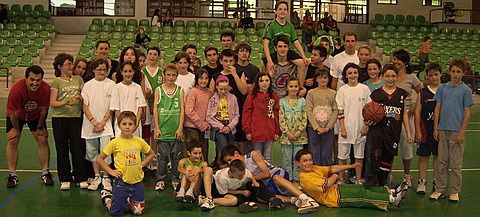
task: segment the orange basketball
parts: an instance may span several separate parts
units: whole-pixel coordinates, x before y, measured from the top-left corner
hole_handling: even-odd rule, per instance
[[[385,109],[383,105],[379,103],[373,101],[369,103],[368,103],[363,107],[362,114],[364,121],[372,121],[374,125],[375,124],[376,124],[382,120],[385,115]]]

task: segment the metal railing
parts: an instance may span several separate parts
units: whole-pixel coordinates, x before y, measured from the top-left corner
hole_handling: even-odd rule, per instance
[[[429,15],[429,21],[432,23],[449,23],[470,24],[480,24],[480,10],[460,9],[452,9],[446,10],[442,8],[440,9],[436,9],[430,10]]]

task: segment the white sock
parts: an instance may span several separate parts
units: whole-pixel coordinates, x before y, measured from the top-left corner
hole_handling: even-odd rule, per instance
[[[193,195],[193,190],[191,188],[187,190],[186,195]]]
[[[299,199],[303,200],[307,200],[309,197],[305,194],[301,194],[299,197]]]
[[[181,186],[178,192],[180,194],[184,194],[185,193],[185,189],[182,187]]]

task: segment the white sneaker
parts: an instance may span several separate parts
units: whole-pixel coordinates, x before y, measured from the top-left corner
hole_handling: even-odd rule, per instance
[[[204,211],[209,211],[213,209],[214,209],[215,205],[212,198],[205,198],[203,201],[203,202],[200,207],[201,210]]]
[[[425,194],[426,192],[426,180],[424,180],[420,179],[418,182],[417,188],[416,189],[416,193],[421,194]]]
[[[61,182],[61,184],[60,189],[63,190],[70,190],[70,182]]]
[[[112,186],[110,178],[106,177],[103,177],[101,181],[103,188],[103,189],[107,190],[112,191]]]
[[[305,214],[314,211],[320,206],[313,198],[309,197],[307,198],[309,199],[303,200],[300,199],[295,202],[295,204],[298,208],[297,210],[298,214]]]
[[[449,201],[456,202],[460,201],[459,200],[459,194],[457,193],[453,193],[449,195]]]
[[[185,193],[180,191],[179,190],[176,194],[176,195],[175,199],[180,202],[184,201],[185,197]]]
[[[165,190],[165,185],[164,181],[157,181],[156,185],[155,186],[154,190],[158,191],[162,191]]]
[[[436,191],[432,193],[429,197],[430,199],[437,200],[444,198],[445,198],[446,195],[442,193]]]
[[[404,179],[403,181],[407,183],[407,184],[410,189],[413,185],[412,186],[413,177],[410,175],[406,174],[404,175]]]
[[[91,181],[90,184],[87,189],[89,190],[96,191],[101,183],[102,183],[102,178],[98,176],[97,175],[94,179],[94,180]]]
[[[175,179],[175,180],[172,181],[171,184],[174,191],[177,190],[178,184],[179,186],[179,181]]]
[[[87,181],[82,181],[84,182],[81,182],[78,184],[81,189],[87,189],[89,186]]]

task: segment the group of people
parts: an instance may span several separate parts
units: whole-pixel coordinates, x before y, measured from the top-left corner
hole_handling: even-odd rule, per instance
[[[27,67],[24,78],[15,83],[10,92],[7,107],[7,159],[10,172],[6,187],[16,187],[19,181],[16,171],[20,134],[26,122],[39,146],[38,154],[42,167],[41,181],[52,186],[54,181],[49,169],[49,147],[47,142],[46,117],[50,111],[57,158],[58,177],[61,190],[69,190],[72,182],[85,189],[96,190],[102,185],[101,199],[112,215],[122,215],[128,207],[135,214],[142,214],[145,204],[143,184],[144,169],[155,171],[155,191],[166,190],[168,165],[171,165],[171,186],[176,192],[175,199],[185,202],[196,201],[202,210],[210,210],[217,206],[238,206],[241,212],[252,212],[259,209],[257,202],[267,203],[271,209],[283,209],[285,203],[295,204],[300,214],[314,211],[320,204],[330,207],[370,207],[385,210],[391,205],[400,205],[413,181],[410,171],[413,155],[412,141],[418,142],[419,170],[418,193],[426,193],[428,157],[434,155],[435,187],[429,198],[440,199],[447,194],[448,168],[453,169],[449,200],[458,201],[461,187],[461,172],[466,128],[470,117],[470,108],[473,103],[470,91],[461,81],[466,66],[462,60],[453,60],[449,67],[451,82],[440,86],[441,67],[435,63],[428,64],[426,86],[410,71],[408,51],[395,51],[393,62],[382,67],[380,61],[370,57],[372,51],[367,45],[356,49],[356,34],[349,32],[344,35],[345,50],[333,57],[329,55],[330,41],[326,40],[313,48],[311,58],[306,57],[292,24],[285,20],[288,10],[288,3],[280,1],[276,4],[276,19],[267,25],[263,45],[266,57],[262,71],[248,60],[253,47],[246,43],[235,44],[235,35],[227,31],[221,34],[222,49],[209,45],[203,51],[206,63],[202,67],[195,44],[187,44],[175,56],[172,63],[160,64],[160,49],[150,46],[142,59],[134,46],[122,49],[119,61],[109,59],[109,41],[98,41],[96,45],[97,58],[75,60],[67,53],[58,53],[53,62],[56,78],[49,84],[41,80],[45,72],[38,66]],[[399,148],[402,156],[405,179],[399,187],[393,187],[388,179]],[[386,112],[379,122],[365,121],[362,117],[362,108],[372,101],[381,104]],[[283,165],[273,165],[272,147],[275,142],[280,143]],[[343,171],[353,169],[352,186]],[[209,140],[216,143],[215,153],[209,153]],[[209,163],[209,154],[215,154],[214,160]],[[289,50],[292,43],[299,53]]]

